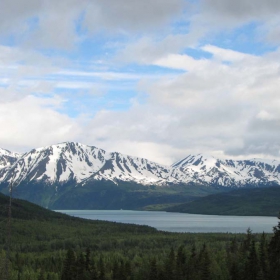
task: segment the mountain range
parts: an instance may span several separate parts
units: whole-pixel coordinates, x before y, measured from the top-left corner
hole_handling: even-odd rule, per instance
[[[74,203],[79,208],[83,207],[98,208],[104,208],[109,203],[109,208],[121,208],[126,205],[128,200],[135,204],[135,200],[139,201],[139,194],[144,201],[140,206],[151,202],[149,198],[151,194],[156,196],[159,203],[170,203],[179,202],[184,198],[192,199],[195,195],[203,196],[204,191],[212,193],[221,190],[243,187],[280,186],[280,162],[275,160],[265,160],[259,159],[245,160],[219,159],[201,154],[188,156],[170,166],[156,163],[147,159],[125,155],[117,152],[107,152],[96,147],[73,142],[67,142],[59,144],[35,149],[23,154],[14,153],[0,148],[0,191],[8,194],[8,185],[13,184],[14,194],[46,207],[57,208],[66,207],[71,209]],[[102,197],[107,197],[101,206],[97,202],[92,204],[89,199],[102,201]],[[124,203],[117,199],[118,194],[122,196]],[[81,198],[78,206],[77,203],[77,199]],[[112,205],[112,198],[115,202]],[[168,202],[168,192],[170,197]],[[125,206],[129,208],[134,206]]]

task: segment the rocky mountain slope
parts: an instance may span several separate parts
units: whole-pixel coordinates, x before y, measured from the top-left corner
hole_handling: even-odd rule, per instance
[[[9,184],[12,184],[20,197],[45,206],[56,205],[57,210],[62,205],[69,208],[73,204],[77,204],[77,197],[80,197],[79,205],[94,199],[101,208],[114,201],[114,207],[123,207],[116,197],[121,196],[126,205],[138,204],[140,198],[142,199],[141,206],[151,203],[169,203],[169,199],[173,203],[180,202],[187,191],[189,200],[194,194],[201,196],[205,192],[216,193],[215,189],[245,187],[275,186],[280,184],[280,162],[273,160],[227,160],[217,159],[211,156],[200,155],[190,155],[170,166],[161,165],[143,158],[134,157],[114,152],[107,152],[96,147],[72,142],[66,142],[60,144],[34,149],[24,154],[20,155],[1,149],[0,154],[0,191],[7,193]],[[155,200],[149,199],[152,194]]]
[[[134,182],[145,185],[187,184],[192,183],[208,186],[239,187],[246,186],[273,185],[280,185],[280,162],[273,160],[262,160],[258,159],[248,160],[225,160],[217,159],[211,156],[197,155],[190,155],[170,166],[166,166],[141,158],[124,155],[116,152],[108,152],[93,146],[87,146],[79,143],[67,142],[60,144],[31,150],[30,152],[20,155],[1,149],[0,152],[0,182],[12,182],[17,185],[24,181],[43,181],[51,184],[56,183],[65,183],[71,181],[78,183],[85,182],[92,180],[107,180],[115,182],[121,181]]]
[[[0,169],[11,166],[20,156],[20,154],[14,153],[7,150],[3,149],[0,148]]]
[[[190,155],[183,159],[173,164],[172,166],[175,170],[179,169],[182,173],[196,183],[206,185],[230,187],[253,187],[271,185],[280,185],[280,162],[275,160],[254,159],[250,160],[233,160],[229,159],[227,160],[217,159],[211,156],[207,156],[201,154],[197,155]]]

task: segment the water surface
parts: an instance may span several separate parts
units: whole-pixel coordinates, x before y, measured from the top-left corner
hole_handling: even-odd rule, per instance
[[[158,211],[143,211],[121,210],[61,210],[57,211],[73,216],[94,220],[100,220],[134,224],[145,225],[151,226],[159,230],[174,232],[220,232],[243,233],[249,228],[255,233],[268,232],[272,232],[273,226],[278,225],[278,219],[275,217],[247,216],[230,216],[208,215],[177,213],[173,213]]]

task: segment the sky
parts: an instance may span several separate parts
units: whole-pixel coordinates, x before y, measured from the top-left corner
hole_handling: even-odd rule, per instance
[[[1,0],[0,8],[0,147],[19,152],[25,152],[31,149],[67,141],[74,141],[121,153],[142,157],[168,165],[190,154],[204,153],[222,158],[280,158],[280,0],[274,0],[141,0],[23,0]]]

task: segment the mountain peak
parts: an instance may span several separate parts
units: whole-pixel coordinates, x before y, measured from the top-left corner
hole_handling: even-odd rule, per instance
[[[10,151],[6,149],[0,148],[0,156],[8,156],[18,158],[21,154],[13,152]]]
[[[118,181],[129,181],[144,185],[156,185],[160,186],[172,184],[194,184],[206,186],[238,187],[247,186],[273,185],[280,185],[280,167],[279,162],[266,160],[230,160],[218,159],[210,155],[200,154],[190,155],[175,163],[170,167],[153,162],[143,158],[129,156],[116,152],[107,152],[94,146],[89,146],[76,142],[64,142],[58,144],[34,149],[18,158],[10,156],[10,152],[3,149],[0,152],[0,182],[13,182],[17,183],[35,181],[39,182],[43,181],[51,185],[54,184],[58,186],[69,182],[76,184],[98,180],[112,181],[117,184]]]
[[[191,154],[186,157],[172,164],[172,167],[176,168],[181,167],[187,166],[191,164],[196,166],[204,164],[212,164],[216,163],[218,159],[210,155],[203,154],[199,154],[193,155]]]

